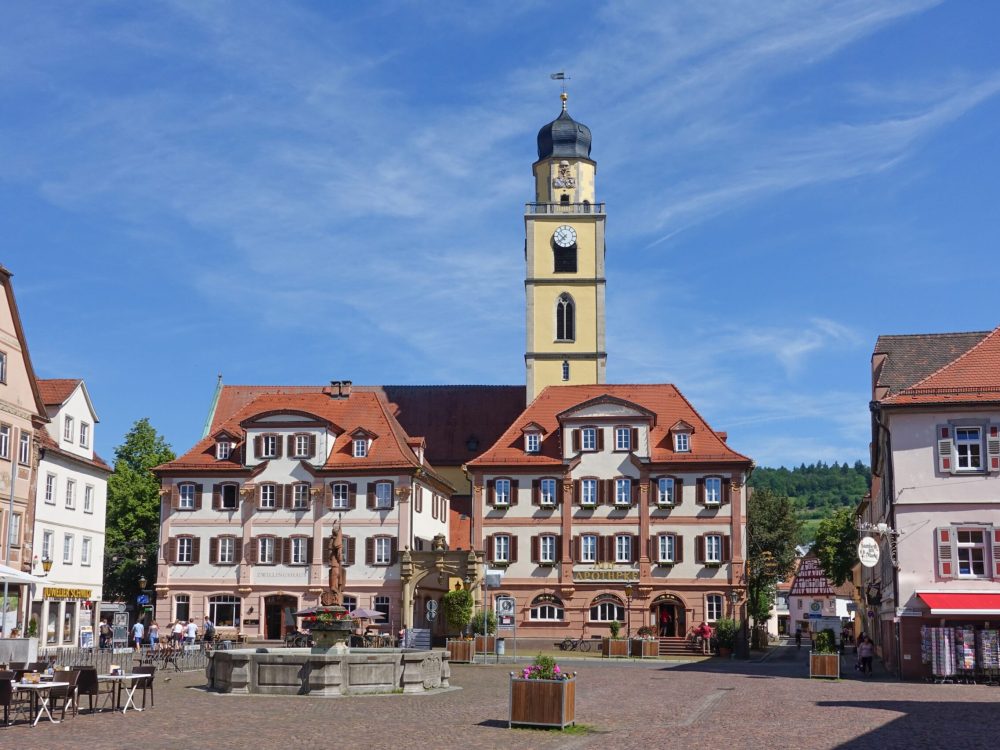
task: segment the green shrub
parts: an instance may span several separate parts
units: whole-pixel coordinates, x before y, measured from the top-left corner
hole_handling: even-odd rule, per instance
[[[612,620],[609,624],[610,636],[613,639],[617,639],[619,635],[621,624],[616,620]]]
[[[813,640],[813,650],[818,653],[836,653],[836,638],[833,630],[828,628],[816,634]]]
[[[727,617],[717,620],[715,627],[715,637],[719,647],[723,648],[734,649],[739,627],[735,620]]]
[[[473,602],[471,592],[465,589],[450,590],[442,596],[441,603],[447,625],[452,630],[461,633],[469,623],[472,618]]]
[[[472,617],[471,623],[474,632],[478,634],[487,634],[492,635],[496,633],[497,629],[497,620],[495,614],[492,610],[481,610]],[[484,613],[485,615],[485,629],[484,626]]]

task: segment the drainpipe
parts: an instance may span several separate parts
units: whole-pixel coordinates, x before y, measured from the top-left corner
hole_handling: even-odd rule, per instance
[[[895,490],[891,442],[891,432],[882,419],[882,407],[879,401],[874,400],[869,403],[870,411],[878,429],[885,433],[885,474],[883,486],[883,492],[888,487],[890,500],[887,520],[891,529],[896,529],[895,508],[896,495]],[[894,612],[893,621],[893,635],[895,643],[896,665],[895,671],[897,679],[902,679],[902,661],[900,627],[901,623],[897,622],[897,617]],[[898,558],[892,565],[893,575],[893,598],[894,610],[899,611],[899,583]],[[892,539],[890,536],[889,543],[891,552]]]

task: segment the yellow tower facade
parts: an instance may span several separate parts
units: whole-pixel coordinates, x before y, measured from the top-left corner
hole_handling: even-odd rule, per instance
[[[595,199],[596,163],[590,158],[591,130],[568,115],[565,92],[559,117],[538,131],[538,159],[534,164],[535,200],[525,208],[526,310],[526,384],[529,403],[548,385],[600,384],[606,382],[605,319],[605,207]]]

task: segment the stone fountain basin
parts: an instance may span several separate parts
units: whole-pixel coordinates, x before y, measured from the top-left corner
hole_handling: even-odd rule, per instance
[[[216,651],[211,654],[206,669],[209,689],[223,693],[279,695],[305,695],[333,697],[382,693],[420,693],[449,687],[450,670],[446,651],[384,648],[375,649],[353,648],[344,653],[315,653],[309,648],[259,648]]]

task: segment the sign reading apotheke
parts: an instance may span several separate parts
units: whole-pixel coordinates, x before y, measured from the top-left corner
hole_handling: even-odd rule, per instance
[[[639,572],[635,569],[619,567],[612,563],[598,563],[585,569],[574,569],[573,574],[574,582],[611,582],[634,581],[639,580]]]
[[[43,587],[43,599],[78,599],[87,600],[91,599],[91,590],[87,589],[57,588],[58,587]]]
[[[857,550],[860,563],[865,567],[870,568],[874,567],[878,562],[880,558],[880,551],[879,546],[876,540],[870,536],[866,536],[859,542]]]

